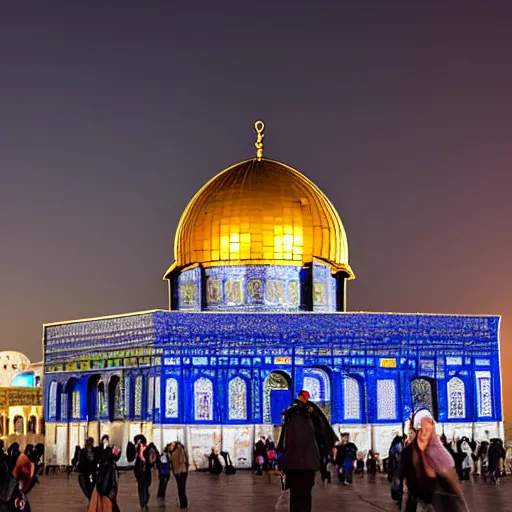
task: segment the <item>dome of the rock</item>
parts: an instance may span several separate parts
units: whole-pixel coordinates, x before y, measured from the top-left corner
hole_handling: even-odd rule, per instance
[[[349,279],[355,277],[349,264],[347,237],[339,215],[325,194],[310,180],[298,171],[282,163],[272,160],[255,158],[237,164],[224,170],[209,181],[197,192],[184,211],[177,229],[174,247],[175,261],[163,277],[168,278],[173,272],[197,263],[207,267],[230,265],[294,265],[301,266],[319,258],[332,266],[334,272],[344,272]]]

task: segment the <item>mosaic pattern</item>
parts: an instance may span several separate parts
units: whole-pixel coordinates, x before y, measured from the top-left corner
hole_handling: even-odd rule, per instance
[[[71,395],[71,415],[72,419],[80,419],[80,390],[75,387],[72,392]]]
[[[466,408],[466,420],[479,417],[494,421],[501,421],[501,389],[499,383],[498,333],[499,319],[495,317],[361,313],[324,313],[288,314],[261,312],[192,314],[185,312],[158,311],[137,315],[45,327],[46,392],[48,419],[53,420],[60,418],[60,391],[71,376],[84,377],[108,373],[110,369],[120,368],[130,380],[130,386],[125,385],[125,418],[139,420],[146,410],[140,410],[135,418],[136,402],[144,401],[147,395],[146,386],[136,401],[134,395],[134,371],[140,371],[147,378],[163,364],[180,376],[179,386],[192,391],[195,379],[210,372],[212,383],[221,382],[219,370],[225,368],[248,371],[248,417],[257,423],[270,420],[270,397],[263,384],[267,375],[277,368],[295,368],[295,378],[301,380],[307,376],[302,368],[323,367],[335,369],[340,377],[344,373],[359,375],[364,384],[361,388],[368,396],[364,417],[362,406],[359,419],[370,422],[391,421],[379,418],[378,380],[395,380],[397,373],[405,376],[405,382],[428,366],[437,378],[445,372],[448,379],[456,373],[467,379],[476,378],[477,397],[482,403],[473,411]],[[343,392],[332,397],[332,421],[342,423],[346,406]],[[225,273],[225,269],[211,268],[222,282],[230,276],[245,282],[258,278],[252,268],[246,267],[243,275]],[[443,391],[439,398],[439,421],[448,420],[449,411],[449,396]],[[400,410],[406,412],[412,410],[412,396],[406,391],[400,398]],[[189,411],[182,406],[172,422],[194,422]],[[223,403],[227,402],[227,389],[218,388],[216,383],[212,392]],[[488,361],[486,381],[479,382],[483,366],[476,366],[476,361]],[[381,368],[378,362],[384,359],[395,359],[397,368]],[[87,419],[87,405],[83,399],[82,421]],[[288,282],[283,274],[276,273],[272,279]],[[61,384],[57,396],[53,401],[55,386],[54,380]],[[200,373],[193,374],[190,370],[200,367]],[[441,380],[444,391],[447,383]]]
[[[317,402],[321,401],[321,388],[319,379],[311,376],[305,376],[303,383],[303,388],[310,393],[310,401]]]
[[[194,402],[195,420],[213,421],[213,387],[212,380],[202,377],[195,381],[194,386]]]
[[[332,270],[330,266],[316,259],[315,258],[313,266],[313,311],[332,312],[336,311],[336,282],[332,275]]]
[[[99,418],[105,417],[107,414],[107,402],[105,390],[105,386],[103,382],[99,382],[97,390],[98,396],[97,405],[98,403],[98,409],[97,413]]]
[[[277,308],[288,310],[298,310],[300,305],[300,278],[301,268],[296,266],[247,265],[243,266],[215,267],[206,269],[206,285],[207,309],[216,310],[232,310],[236,308],[246,310],[266,310],[273,311]]]
[[[377,381],[377,418],[380,420],[394,420],[397,418],[396,403],[396,384],[394,379],[382,379]]]
[[[466,417],[466,411],[465,388],[464,382],[460,379],[456,377],[452,377],[447,384],[448,404],[448,419],[462,419]]]
[[[356,378],[345,376],[343,380],[344,400],[343,398],[344,416],[345,420],[361,420],[361,411],[360,387]]]
[[[131,401],[131,379],[129,375],[126,375],[124,381],[124,392],[125,390],[124,399],[124,406],[123,413],[124,417],[129,417],[130,415],[130,411],[129,409]]]
[[[490,372],[476,372],[478,386],[477,399],[478,405],[479,417],[484,418],[492,417],[493,413],[492,395],[491,388],[491,379]]]
[[[197,311],[201,309],[201,298],[200,294],[201,284],[201,268],[192,268],[194,269],[187,270],[181,273],[178,277],[176,294],[179,301],[179,309],[186,310]]]
[[[63,420],[67,420],[68,418],[68,395],[65,391],[61,394],[60,409],[60,419]]]
[[[178,418],[178,381],[174,378],[167,378],[166,382],[165,401],[166,406],[165,415],[168,418]]]
[[[125,393],[123,380],[119,380],[115,385],[113,396],[113,405],[112,403],[113,411],[113,415],[114,419],[122,419],[124,415],[125,408],[124,399]]]
[[[161,407],[161,377],[156,375],[155,380],[154,388],[155,390],[155,395],[154,406],[156,411],[160,411]]]
[[[244,379],[240,377],[235,377],[229,381],[229,420],[243,420],[247,419],[247,385]]]
[[[154,407],[154,396],[155,380],[154,376],[152,376],[146,381],[148,382],[147,399],[146,403],[147,411],[148,416],[152,416]]]
[[[134,385],[134,415],[139,418],[142,414],[142,403],[143,381],[143,377],[139,375],[135,378]]]
[[[328,375],[324,370],[316,368],[311,369],[309,368],[304,370],[304,374],[303,389],[309,391],[310,395],[310,400],[314,402],[326,402],[331,400],[330,379]]]
[[[420,409],[426,409],[431,412],[435,416],[433,394],[432,386],[431,382],[425,379],[420,378],[416,378],[411,381],[411,391],[413,411],[416,411]]]

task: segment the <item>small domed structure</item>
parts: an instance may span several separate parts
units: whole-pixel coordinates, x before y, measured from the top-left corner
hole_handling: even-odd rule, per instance
[[[15,351],[2,351],[0,354],[0,386],[10,386],[15,376],[26,371],[30,370],[31,366],[30,360],[22,353]]]

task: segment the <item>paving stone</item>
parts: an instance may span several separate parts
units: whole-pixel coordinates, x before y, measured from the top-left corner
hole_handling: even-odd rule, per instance
[[[265,476],[259,477],[248,471],[238,471],[236,475],[213,476],[206,473],[190,473],[187,487],[191,511],[228,512],[283,512],[287,511],[286,499],[279,500],[281,495],[279,478],[274,476],[270,480]],[[314,487],[313,512],[349,512],[374,511],[397,512],[397,508],[390,498],[389,485],[384,475],[373,477],[356,478],[353,486],[343,486],[338,483],[333,483],[325,486],[318,484]],[[76,473],[68,477],[60,474],[41,477],[41,481],[31,493],[30,500],[34,512],[86,511],[87,503],[78,486]],[[478,480],[463,483],[471,512],[489,511],[498,512],[512,512],[512,477],[503,478],[501,485],[495,486]],[[123,472],[120,477],[119,504],[121,512],[139,512],[136,484],[132,472]],[[155,498],[158,482],[155,474],[151,488],[150,510],[159,511],[178,511],[176,485],[174,480],[170,480],[166,502],[160,502]]]

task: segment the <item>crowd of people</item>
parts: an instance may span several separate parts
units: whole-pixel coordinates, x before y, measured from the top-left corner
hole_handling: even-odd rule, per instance
[[[337,474],[338,481],[345,485],[353,485],[355,473],[372,475],[384,470],[390,483],[391,497],[406,512],[433,511],[468,511],[461,483],[472,475],[480,475],[487,481],[498,485],[508,466],[512,469],[512,447],[506,452],[501,439],[495,438],[474,441],[466,436],[454,436],[449,443],[444,435],[438,436],[434,419],[429,411],[424,409],[415,412],[405,428],[406,435],[397,432],[391,443],[387,456],[382,461],[379,453],[361,452],[347,433],[341,433],[339,439],[323,412],[310,398],[309,393],[304,389],[283,414],[283,424],[277,445],[270,437],[261,436],[254,446],[253,465],[258,476],[274,471],[281,475],[282,490],[289,490],[290,512],[312,512],[312,491],[318,471],[325,486],[331,482],[332,474]],[[168,483],[173,475],[176,482],[178,503],[181,509],[188,509],[186,489],[189,466],[187,451],[181,442],[175,441],[167,445],[161,453],[142,435],[138,435],[126,446],[126,459],[132,466],[137,486],[141,512],[147,512],[153,473],[158,474],[157,499],[165,500]],[[87,438],[84,448],[77,446],[70,468],[77,473],[79,486],[89,503],[88,512],[119,512],[117,500],[119,473],[117,464],[121,457],[121,451],[110,443],[109,436],[103,436],[99,445],[95,446],[94,438]],[[43,473],[44,445],[27,445],[22,454],[18,443],[11,444],[6,452],[0,439],[0,512],[31,511],[27,495],[38,481],[38,475]],[[207,460],[210,474],[218,475],[224,471],[228,474],[236,473],[229,454],[213,448]]]
[[[28,444],[22,454],[19,444],[15,442],[11,444],[6,453],[3,440],[0,440],[0,512],[14,512],[20,510],[30,512],[30,506],[27,495],[37,482],[43,466],[44,445],[40,444],[34,445]]]

